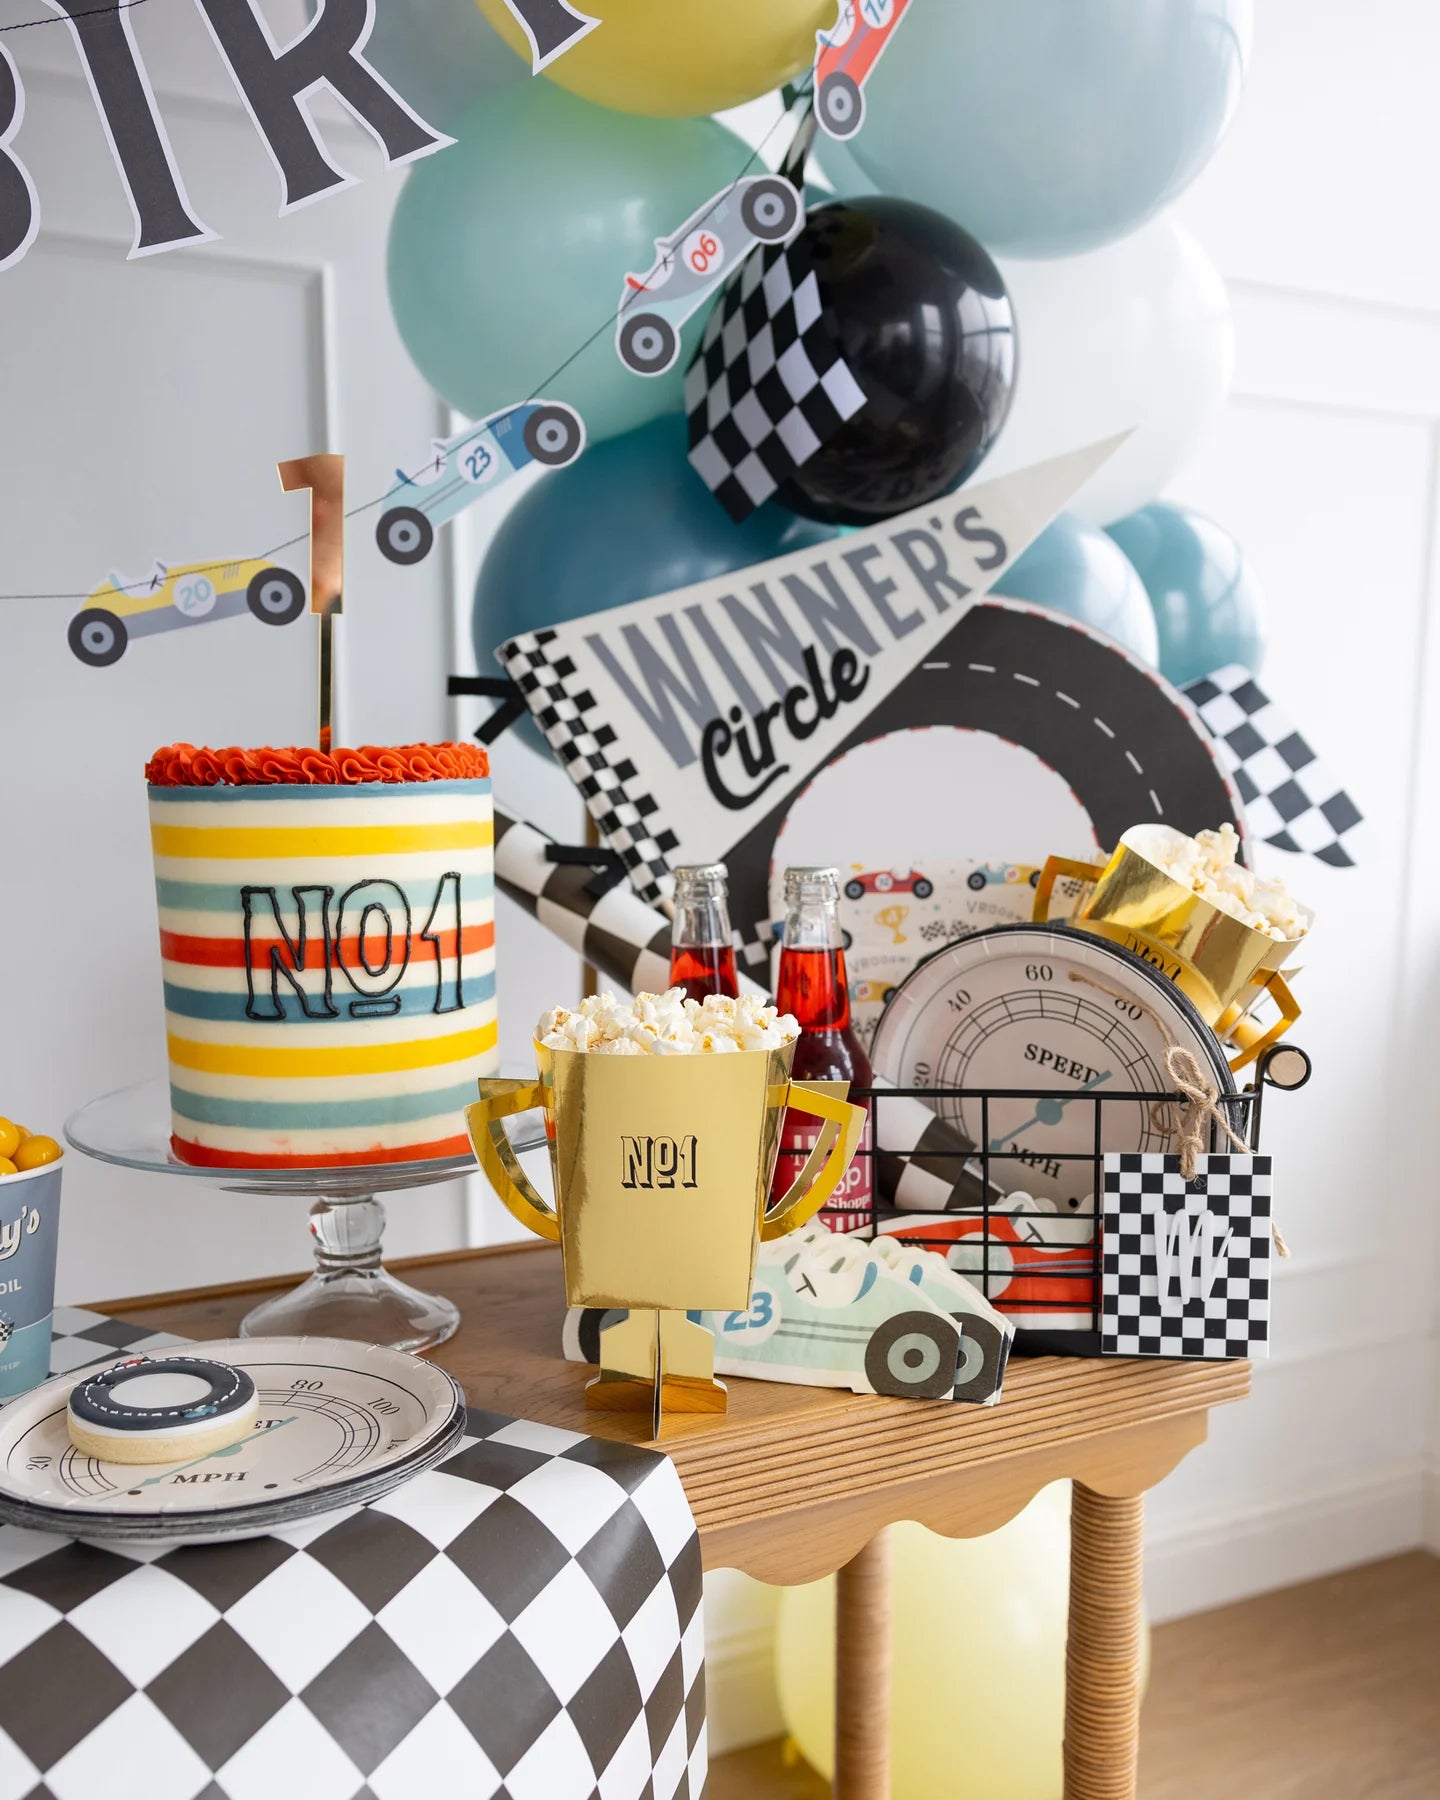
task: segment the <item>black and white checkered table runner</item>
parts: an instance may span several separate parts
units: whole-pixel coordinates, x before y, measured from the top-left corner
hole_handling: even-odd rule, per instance
[[[699,1800],[707,1773],[700,1552],[678,1476],[668,1458],[581,1434],[472,1410],[466,1436],[450,1459],[377,1502],[249,1541],[174,1549],[93,1546],[10,1527],[0,1528],[0,1800],[511,1800]],[[57,1371],[175,1341],[74,1309],[57,1311]]]
[[[1267,1354],[1270,1316],[1271,1158],[1264,1155],[1216,1154],[1197,1157],[1195,1178],[1187,1183],[1176,1154],[1155,1152],[1111,1152],[1104,1158],[1101,1353],[1179,1358],[1251,1358]]]

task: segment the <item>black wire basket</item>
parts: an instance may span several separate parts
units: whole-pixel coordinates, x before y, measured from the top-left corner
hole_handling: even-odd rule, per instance
[[[1187,1100],[1177,1092],[1059,1093],[1053,1089],[989,1089],[872,1087],[852,1089],[851,1098],[870,1103],[874,1143],[856,1154],[871,1159],[873,1206],[824,1208],[818,1217],[838,1232],[884,1233],[914,1247],[941,1251],[1016,1327],[1014,1349],[1020,1354],[1100,1355],[1103,1162],[1107,1150],[1130,1148],[1142,1134],[1170,1149]],[[1022,1102],[1039,1108],[1063,1102],[1066,1110],[1090,1108],[1092,1128],[1084,1149],[1043,1153],[1048,1172],[1073,1169],[1075,1195],[1061,1201],[1016,1195],[994,1179],[994,1165],[1042,1160],[991,1149],[990,1110],[994,1103]],[[925,1166],[938,1165],[952,1187],[952,1203],[939,1212],[894,1207],[884,1193],[912,1153],[887,1140],[886,1121],[899,1099],[919,1099],[945,1120],[979,1107],[980,1143],[971,1144],[956,1130],[953,1149],[926,1149]],[[1254,1152],[1259,1149],[1266,1089],[1295,1091],[1311,1078],[1311,1059],[1300,1047],[1281,1041],[1258,1058],[1250,1085],[1218,1099],[1231,1128]],[[1211,1120],[1207,1147],[1212,1153],[1232,1148]],[[1138,1133],[1115,1109],[1146,1108]]]

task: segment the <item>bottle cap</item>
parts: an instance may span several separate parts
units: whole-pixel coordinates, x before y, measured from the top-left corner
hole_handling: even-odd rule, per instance
[[[677,891],[687,890],[724,888],[728,878],[728,870],[723,861],[700,865],[683,865],[675,867],[673,871]]]
[[[838,897],[839,889],[839,870],[833,866],[790,866],[784,872],[784,892],[787,902],[808,895],[825,898]]]

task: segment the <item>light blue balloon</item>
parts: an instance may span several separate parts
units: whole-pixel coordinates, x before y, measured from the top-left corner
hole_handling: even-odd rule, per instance
[[[687,463],[685,421],[667,416],[586,451],[575,464],[544,476],[507,515],[487,550],[475,587],[472,634],[477,664],[484,671],[493,668],[495,647],[517,634],[679,588],[832,539],[834,531],[767,502],[737,526]]]
[[[487,22],[473,0],[379,0],[365,54],[374,67],[426,121],[442,130],[481,96],[531,80],[530,72]]]
[[[654,239],[675,229],[715,193],[743,173],[749,151],[738,138],[710,119],[654,119],[617,113],[579,100],[547,80],[528,81],[482,98],[448,125],[457,144],[419,162],[406,181],[392,221],[388,249],[389,292],[396,323],[416,366],[440,395],[472,419],[532,396],[569,402],[583,415],[590,443],[627,431],[682,404],[683,368],[708,311],[703,303],[691,319],[676,364],[662,377],[637,376],[620,363],[614,343],[616,314],[627,272],[644,273],[654,261]]]
[[[1106,533],[1070,514],[1061,513],[998,581],[995,593],[1040,605],[1100,630],[1152,667],[1156,665],[1158,653],[1156,625],[1144,586],[1133,568]]]
[[[1160,501],[1146,506],[1109,526],[1107,532],[1132,564],[1148,592],[1158,631],[1160,671],[1178,687],[1229,664],[1237,663],[1258,674],[1265,654],[1264,612],[1258,584],[1237,542],[1228,532],[1201,513]]]
[[[879,191],[922,202],[957,220],[994,254],[1054,258],[1096,248],[1134,230],[1185,189],[1209,160],[1237,106],[1250,44],[1252,0],[931,0],[910,6],[864,89],[865,117],[858,134],[842,144],[820,137],[819,162],[842,196],[865,192],[857,173]]]

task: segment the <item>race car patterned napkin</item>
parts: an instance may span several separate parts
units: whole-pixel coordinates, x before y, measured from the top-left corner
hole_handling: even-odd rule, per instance
[[[80,1543],[50,1534],[0,1526],[0,1800],[90,1800],[121,1792],[156,1800],[410,1800],[444,1793],[491,1800],[700,1800],[707,1773],[700,1548],[675,1466],[657,1453],[475,1410],[454,1455],[371,1506],[353,1507],[254,1540],[170,1549]],[[139,1328],[68,1309],[57,1368],[159,1345]]]
[[[1182,690],[1215,740],[1223,766],[1232,776],[1244,804],[1247,826],[1259,838],[1281,849],[1311,855],[1333,867],[1355,866],[1355,839],[1363,818],[1357,806],[1285,714],[1241,665],[1229,665],[1193,682]]]

